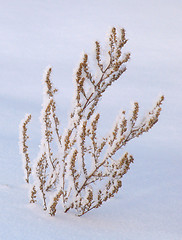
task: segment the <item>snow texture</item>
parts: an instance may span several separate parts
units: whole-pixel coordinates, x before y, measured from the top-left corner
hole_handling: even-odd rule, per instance
[[[45,240],[101,239],[130,240],[182,240],[182,176],[181,172],[182,164],[182,128],[181,122],[182,110],[181,106],[182,100],[182,40],[181,24],[182,20],[182,2],[178,0],[156,0],[152,1],[136,0],[113,0],[85,1],[81,0],[75,1],[53,1],[47,0],[27,1],[19,0],[13,1],[1,1],[0,16],[0,50],[1,54],[0,61],[1,70],[0,75],[1,82],[0,95],[0,171],[0,240],[24,239]],[[113,26],[124,27],[129,40],[126,51],[131,51],[131,61],[127,64],[128,70],[107,92],[103,98],[99,108],[101,112],[101,136],[108,131],[120,109],[129,110],[130,102],[138,101],[141,107],[140,111],[144,113],[149,109],[157,95],[161,93],[165,95],[165,103],[158,123],[151,131],[130,143],[125,150],[134,156],[135,161],[130,170],[123,179],[123,186],[118,195],[100,208],[92,211],[79,219],[71,213],[65,214],[58,210],[56,217],[51,217],[39,208],[28,203],[27,188],[24,183],[24,176],[18,143],[19,125],[26,112],[31,112],[33,117],[29,129],[31,142],[30,147],[32,149],[31,158],[35,158],[39,150],[38,146],[41,133],[39,119],[42,100],[41,78],[45,67],[49,65],[53,66],[53,82],[60,90],[56,98],[59,105],[57,111],[63,128],[67,126],[67,116],[70,110],[73,91],[72,75],[73,71],[79,60],[80,53],[87,52],[89,56],[95,39],[104,42],[105,33]]]

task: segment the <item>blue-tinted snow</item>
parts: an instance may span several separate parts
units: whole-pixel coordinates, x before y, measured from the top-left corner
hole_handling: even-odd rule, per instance
[[[182,240],[182,176],[181,172],[182,164],[182,129],[181,125],[182,109],[181,105],[182,101],[182,27],[182,2],[178,0],[155,0],[151,1],[137,0],[97,0],[87,1],[81,0],[59,1],[43,0],[31,1],[15,0],[1,1],[0,8],[0,141],[0,239],[5,240],[17,239],[22,240],[76,239],[161,240]],[[165,95],[165,101],[159,122],[149,133],[134,141],[126,148],[135,158],[135,162],[131,169],[123,179],[123,188],[117,196],[98,210],[94,210],[81,218],[76,217],[70,213],[64,214],[58,211],[57,215],[54,219],[50,217],[37,207],[33,207],[28,204],[27,190],[24,184],[22,165],[18,147],[18,126],[25,113],[32,113],[33,117],[31,128],[31,148],[32,157],[36,157],[40,136],[40,128],[38,120],[41,108],[42,91],[41,81],[44,70],[48,64],[53,66],[53,78],[55,85],[59,88],[58,101],[58,112],[64,128],[66,124],[66,119],[70,108],[73,91],[72,77],[74,68],[78,64],[81,53],[85,51],[92,54],[94,40],[100,40],[104,43],[106,32],[113,26],[125,27],[129,41],[126,51],[131,51],[132,55],[127,72],[105,95],[100,109],[102,113],[101,134],[107,132],[121,108],[129,110],[132,101],[139,101],[142,115],[151,108],[157,96],[161,93]]]

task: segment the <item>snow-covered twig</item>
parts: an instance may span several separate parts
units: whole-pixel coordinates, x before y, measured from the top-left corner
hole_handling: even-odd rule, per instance
[[[59,120],[56,113],[56,103],[53,95],[58,91],[53,86],[51,79],[51,66],[47,69],[43,80],[44,90],[43,106],[40,119],[42,132],[42,136],[39,153],[36,161],[32,164],[29,157],[27,143],[27,125],[31,119],[31,115],[27,115],[25,119],[21,122],[20,141],[20,151],[22,155],[26,172],[26,180],[29,184],[29,177],[32,171],[32,181],[31,202],[37,202],[38,194],[42,198],[44,209],[49,211],[50,215],[55,215],[58,203],[61,202],[65,213],[72,209],[76,210],[76,215],[81,216],[95,208],[99,207],[118,192],[122,185],[122,177],[126,174],[134,160],[133,156],[126,152],[122,152],[126,144],[133,139],[150,130],[158,120],[161,110],[161,105],[165,97],[161,96],[151,111],[140,121],[138,120],[139,108],[139,104],[135,101],[129,117],[124,110],[117,118],[109,135],[99,139],[98,132],[98,123],[101,115],[97,112],[97,106],[103,94],[127,69],[125,65],[130,58],[130,53],[124,54],[121,52],[127,41],[125,34],[125,30],[122,28],[118,34],[116,28],[112,28],[109,39],[108,61],[104,61],[101,57],[101,47],[99,41],[96,42],[95,55],[95,61],[99,70],[99,74],[92,73],[89,66],[88,55],[84,54],[83,59],[80,63],[76,72],[75,79],[75,96],[73,102],[73,107],[68,122],[68,126],[62,136],[60,135],[59,124]],[[57,152],[55,152],[54,144],[57,146]]]

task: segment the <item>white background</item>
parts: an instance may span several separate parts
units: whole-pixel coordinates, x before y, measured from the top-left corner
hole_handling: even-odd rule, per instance
[[[71,1],[52,0],[8,0],[4,1],[0,0],[0,161],[0,240],[17,240],[82,239],[149,240],[182,240],[182,149],[182,106],[182,2],[178,0],[154,0],[148,1],[140,0],[84,0]],[[130,110],[131,102],[138,101],[141,107],[141,116],[151,109],[158,95],[165,94],[165,101],[159,121],[150,132],[133,141],[126,149],[136,157],[131,169],[123,179],[123,187],[118,195],[98,210],[94,210],[81,218],[76,217],[72,214],[63,214],[60,210],[55,218],[51,218],[38,207],[33,207],[28,204],[28,193],[24,183],[21,159],[18,148],[18,126],[25,113],[30,112],[33,116],[31,128],[31,155],[33,159],[36,155],[40,138],[39,114],[41,109],[42,93],[41,78],[47,64],[53,66],[53,73],[52,77],[56,87],[60,90],[57,96],[59,116],[63,127],[65,127],[73,93],[73,71],[78,64],[83,51],[93,58],[94,41],[99,40],[104,44],[106,35],[112,26],[124,27],[129,41],[125,50],[131,52],[131,60],[127,66],[128,70],[114,86],[104,96],[100,107],[101,115],[101,133],[107,133],[120,109]]]

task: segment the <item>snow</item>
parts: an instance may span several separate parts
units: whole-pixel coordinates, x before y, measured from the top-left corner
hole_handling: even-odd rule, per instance
[[[0,240],[7,240],[17,239],[22,240],[76,239],[161,240],[182,240],[182,189],[181,185],[182,179],[181,169],[182,165],[182,131],[181,122],[182,110],[181,106],[182,100],[182,43],[181,39],[182,35],[181,27],[182,19],[182,2],[178,0],[155,0],[151,1],[137,0],[111,0],[75,1],[52,1],[48,0],[26,1],[20,0],[12,1],[1,1],[0,14],[0,77],[1,81],[0,94],[0,171]],[[33,118],[30,124],[31,159],[35,158],[39,149],[40,139],[40,129],[39,118],[42,101],[42,88],[41,81],[44,70],[50,63],[53,68],[52,78],[55,85],[59,90],[56,99],[58,103],[57,110],[63,128],[67,126],[67,116],[70,110],[73,91],[73,84],[72,80],[73,70],[78,63],[82,52],[86,52],[91,56],[95,39],[104,44],[106,33],[113,26],[120,26],[126,28],[126,35],[129,39],[126,50],[131,52],[131,60],[128,65],[128,71],[109,90],[102,99],[101,114],[101,134],[107,133],[120,109],[130,110],[130,102],[139,101],[141,118],[151,108],[154,101],[161,93],[165,95],[165,101],[161,115],[157,124],[152,130],[134,141],[124,149],[134,156],[135,160],[130,169],[123,179],[123,186],[118,195],[100,208],[92,211],[84,216],[79,218],[70,213],[64,214],[58,210],[56,217],[51,217],[39,208],[28,203],[28,189],[24,182],[24,177],[21,158],[18,145],[19,124],[27,112],[31,113]]]

